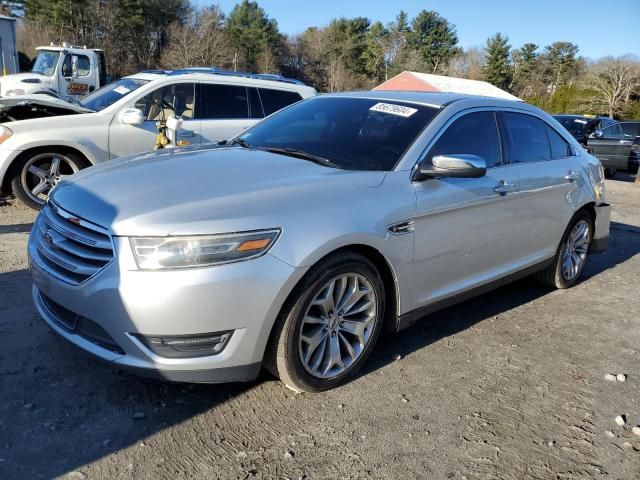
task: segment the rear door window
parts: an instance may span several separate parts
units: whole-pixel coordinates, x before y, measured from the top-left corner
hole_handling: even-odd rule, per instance
[[[500,141],[495,115],[493,112],[483,111],[470,113],[455,120],[438,139],[430,151],[427,158],[430,160],[437,155],[471,154],[476,155],[484,159],[488,167],[494,167],[502,163]]]
[[[544,122],[536,117],[530,115],[511,112],[504,112],[506,125],[511,141],[512,161],[519,163],[526,163],[546,160],[550,160],[551,156],[550,146],[546,131]]]
[[[545,126],[549,140],[551,149],[551,155],[553,159],[565,158],[572,155],[572,150],[570,144],[558,133],[554,129],[549,126],[545,124]]]
[[[297,92],[260,88],[259,91],[265,115],[269,115],[289,105],[301,100],[303,98]]]
[[[213,84],[201,83],[197,114],[198,118],[203,119],[244,119],[249,118],[249,106],[247,88],[243,86],[220,84]]]

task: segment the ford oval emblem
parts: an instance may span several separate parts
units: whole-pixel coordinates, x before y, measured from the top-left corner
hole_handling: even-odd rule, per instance
[[[53,235],[52,235],[50,230],[48,230],[43,236],[43,240],[46,245],[50,247],[53,247],[54,243],[54,240]]]

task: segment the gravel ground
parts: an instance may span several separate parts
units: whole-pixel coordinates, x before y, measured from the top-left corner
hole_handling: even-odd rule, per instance
[[[613,205],[610,253],[591,258],[583,283],[568,291],[550,291],[527,279],[433,315],[377,348],[361,376],[343,388],[317,395],[295,395],[266,374],[251,384],[213,385],[162,384],[137,378],[91,360],[49,331],[31,305],[25,248],[34,213],[11,200],[0,204],[0,479],[53,478],[284,478],[573,479],[581,478],[640,479],[640,437],[631,431],[640,421],[640,191],[629,176],[608,182],[609,200]],[[625,382],[604,379],[606,374],[627,374]],[[623,414],[627,425],[619,426],[614,419]]]

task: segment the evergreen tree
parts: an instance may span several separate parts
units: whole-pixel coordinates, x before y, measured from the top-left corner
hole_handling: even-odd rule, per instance
[[[552,91],[559,87],[568,83],[577,72],[578,68],[578,63],[576,56],[579,49],[578,46],[570,42],[555,42],[544,49],[543,59],[545,68],[544,73],[544,78],[546,82],[551,88]]]
[[[283,43],[283,38],[278,29],[277,22],[273,19],[269,19],[266,13],[255,1],[244,0],[236,5],[227,18],[225,24],[225,30],[229,35],[235,48],[243,57],[245,69],[253,71],[258,70],[258,65],[262,57],[267,54],[272,54],[279,58]]]
[[[413,20],[411,26],[411,30],[407,32],[406,37],[408,46],[417,52],[424,63],[431,73],[436,73],[443,70],[451,59],[456,55],[462,52],[462,49],[457,46],[458,42],[455,26],[447,21],[447,20],[436,12],[423,10]]]
[[[508,42],[508,38],[500,33],[497,33],[487,40],[486,51],[486,62],[484,68],[484,74],[486,81],[500,88],[505,89],[509,86],[511,78],[511,67],[509,59],[509,54],[510,46]]]
[[[531,89],[531,85],[538,71],[539,56],[537,52],[538,45],[531,43],[526,43],[521,48],[512,50],[511,57],[513,68],[513,80],[511,88],[521,94],[527,94]]]

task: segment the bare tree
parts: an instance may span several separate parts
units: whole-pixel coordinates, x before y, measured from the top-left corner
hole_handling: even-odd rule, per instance
[[[446,75],[474,80],[481,80],[484,78],[483,69],[485,62],[485,55],[482,49],[476,48],[469,48],[452,59],[445,70]]]
[[[596,101],[600,103],[607,109],[609,116],[613,118],[616,113],[622,113],[632,94],[640,89],[640,61],[637,57],[627,56],[615,58],[613,57],[605,57],[592,66],[589,78],[589,83],[591,87],[597,94]]]
[[[223,28],[224,15],[217,5],[193,12],[190,21],[184,24],[175,23],[170,26],[168,32],[169,40],[168,45],[163,52],[160,63],[166,68],[183,68],[193,66],[212,66],[224,68],[230,68],[233,63],[233,51],[230,45],[230,41]]]

